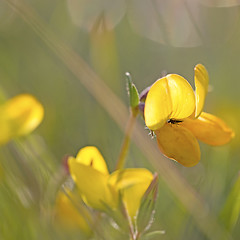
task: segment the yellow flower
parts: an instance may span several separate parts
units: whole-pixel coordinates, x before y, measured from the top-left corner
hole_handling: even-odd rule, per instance
[[[32,96],[28,94],[21,94],[10,99],[0,106],[0,144],[6,143],[13,138],[16,137],[28,134],[34,130],[41,122],[43,118],[44,112],[43,106]]]
[[[209,78],[208,73],[204,66],[200,64],[195,66],[195,93],[188,82],[182,77],[176,74],[170,74],[158,80],[151,86],[146,99],[144,112],[145,122],[148,128],[156,133],[158,145],[163,154],[164,154],[168,157],[177,161],[183,165],[189,167],[196,165],[200,159],[200,149],[197,139],[211,145],[222,145],[230,141],[234,134],[232,130],[220,119],[213,115],[203,112],[202,112],[208,87]]]
[[[73,193],[69,191],[66,193],[59,191],[57,195],[55,206],[55,219],[58,224],[65,229],[74,230],[80,229],[85,235],[90,235],[91,233],[91,229],[86,219],[90,219],[91,217],[90,215],[81,203],[79,205],[79,198]],[[75,206],[74,203],[78,205]]]
[[[88,146],[81,149],[75,158],[70,158],[68,162],[71,176],[76,184],[85,203],[95,209],[106,211],[109,209],[117,210],[120,204],[119,199],[121,197],[129,216],[133,219],[134,216],[136,216],[140,203],[142,197],[153,179],[153,174],[146,169],[126,169],[118,170],[109,175],[109,173],[105,162],[101,154],[96,147]]]

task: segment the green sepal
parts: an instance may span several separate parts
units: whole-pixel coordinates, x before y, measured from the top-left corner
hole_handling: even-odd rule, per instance
[[[224,205],[220,215],[220,218],[226,227],[227,229],[231,231],[234,227],[240,215],[240,172],[233,186]]]
[[[140,233],[142,233],[148,229],[149,229],[154,219],[155,207],[158,189],[158,175],[154,173],[154,177],[151,183],[145,193],[141,201],[140,207],[138,213],[136,222],[138,231]]]
[[[130,73],[127,72],[126,75],[127,79],[126,77],[127,85],[127,89],[129,96],[130,106],[133,110],[134,109],[138,106],[140,100],[139,99],[139,94],[137,89],[135,85],[132,81]]]

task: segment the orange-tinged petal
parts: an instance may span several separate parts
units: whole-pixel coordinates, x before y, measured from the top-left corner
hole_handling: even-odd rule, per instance
[[[80,163],[74,158],[69,158],[68,162],[69,166],[70,173],[73,179],[76,184],[83,199],[88,205],[96,209],[102,210],[106,210],[106,205],[114,209],[118,204],[116,200],[117,196],[112,188],[108,184],[108,179],[109,175],[101,172],[97,170],[90,166],[85,165]]]
[[[185,119],[181,126],[183,126],[191,131],[195,136],[197,138],[203,142],[213,146],[222,145],[228,143],[234,136],[234,132],[219,118],[213,115],[208,113],[202,112],[200,116],[196,119],[195,120],[191,119]]]
[[[107,166],[105,161],[100,152],[96,147],[92,146],[88,146],[83,148],[81,148],[76,157],[76,161],[79,163],[90,166],[95,169],[104,174],[109,174]]]
[[[195,82],[195,88],[196,104],[195,117],[197,118],[201,113],[203,109],[204,104],[206,95],[208,90],[209,78],[208,73],[206,69],[202,64],[197,64],[194,69],[195,73],[195,78],[194,76]]]
[[[153,84],[148,93],[145,103],[145,111],[144,109],[145,122],[148,128],[152,130],[156,130],[160,128],[165,124],[168,119],[172,118],[177,119],[181,119],[185,118],[189,116],[194,112],[195,108],[195,98],[194,93],[189,83],[182,77],[176,74],[170,74],[158,80]]]
[[[140,169],[135,168],[137,169],[128,169],[118,170],[111,174],[109,178],[109,184],[111,184],[117,191],[121,191],[123,200],[125,204],[129,215],[132,219],[135,216],[140,205],[141,199],[149,186],[153,178],[153,176],[151,172],[146,169]]]
[[[0,107],[0,128],[1,132],[0,143],[4,143],[10,140],[10,138],[28,134],[36,128],[40,124],[42,120],[44,115],[44,111],[43,107],[39,101],[34,97],[28,94],[21,94],[9,100]]]
[[[155,131],[157,138],[158,145],[162,153],[167,156],[167,157],[175,160],[183,165],[187,167],[190,167],[195,165],[199,162],[200,158],[200,150],[199,145],[196,139],[192,133],[190,131],[179,124],[173,124],[167,123],[160,129],[156,131]]]

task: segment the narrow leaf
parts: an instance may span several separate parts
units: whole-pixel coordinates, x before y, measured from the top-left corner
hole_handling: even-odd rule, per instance
[[[159,237],[159,235],[161,235],[165,234],[165,232],[163,229],[162,231],[158,230],[159,231],[154,231],[144,234],[141,239],[144,240],[149,240],[155,238],[155,237]]]
[[[225,204],[220,215],[220,217],[228,230],[232,230],[234,227],[239,217],[240,213],[240,171],[236,181],[233,186],[229,194]]]

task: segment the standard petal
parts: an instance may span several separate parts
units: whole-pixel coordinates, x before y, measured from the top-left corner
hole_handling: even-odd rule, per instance
[[[152,130],[156,130],[160,128],[165,124],[168,119],[172,118],[177,119],[181,119],[185,118],[189,116],[194,112],[195,106],[195,98],[194,93],[189,83],[182,77],[176,74],[170,74],[165,77],[158,80],[153,84],[148,93],[145,104],[145,108],[144,112],[145,120],[147,127]]]
[[[200,150],[199,145],[196,139],[192,133],[190,131],[179,124],[171,124],[167,123],[162,128],[157,131],[155,131],[157,138],[158,145],[162,153],[167,156],[167,157],[175,160],[183,165],[187,167],[190,167],[195,165],[199,162],[200,158]]]
[[[75,158],[71,158],[68,160],[70,173],[73,179],[76,184],[83,199],[88,205],[96,209],[102,210],[106,210],[106,204],[111,208],[115,208],[118,204],[116,200],[117,198],[117,194],[115,195],[113,190],[108,185],[108,179],[109,175],[102,173],[90,166],[85,165],[80,163]]]
[[[196,104],[195,117],[197,118],[201,113],[203,109],[204,104],[206,95],[208,90],[209,78],[208,73],[206,69],[202,64],[197,64],[194,69],[195,73],[195,78],[194,76],[195,82],[195,88]]]
[[[146,169],[124,169],[122,170],[118,170],[111,174],[109,178],[109,184],[113,186],[116,190],[121,191],[122,195],[123,201],[126,205],[127,210],[130,217],[132,218],[137,215],[137,211],[140,205],[141,199],[151,182],[153,178],[153,176],[151,172]]]
[[[42,120],[44,115],[44,111],[43,107],[39,101],[34,97],[28,94],[21,94],[9,100],[0,107],[0,121],[1,127],[0,125],[2,135],[0,139],[0,143],[5,143],[13,137],[29,134],[32,131],[40,124]]]
[[[192,114],[194,112],[195,108],[195,96],[192,88],[188,82],[182,77],[176,74],[169,74],[167,76],[169,91],[171,98],[172,106],[172,110],[171,114],[168,118],[177,119],[182,119],[186,118]]]
[[[83,148],[81,148],[76,157],[76,160],[77,162],[85,165],[90,166],[95,169],[104,174],[109,174],[107,166],[105,161],[100,152],[96,147],[92,146],[88,146]]]
[[[183,126],[188,129],[194,134],[196,138],[203,142],[213,146],[222,145],[228,143],[234,136],[234,132],[219,118],[213,115],[208,113],[202,112],[200,116],[196,119],[194,120],[189,118],[185,119],[181,126]]]
[[[147,96],[145,103],[144,114],[145,122],[147,127],[152,130],[155,130],[163,126],[169,117],[172,111],[172,105],[170,96],[169,91],[167,79],[166,77],[165,77],[158,80],[153,84],[148,93]]]

